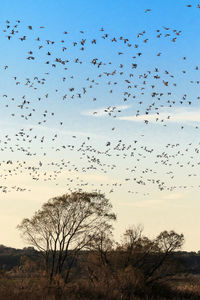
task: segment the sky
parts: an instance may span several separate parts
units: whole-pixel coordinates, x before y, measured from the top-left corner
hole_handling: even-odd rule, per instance
[[[0,244],[21,248],[26,245],[16,228],[23,218],[32,216],[49,198],[81,188],[86,191],[97,190],[104,193],[111,201],[117,216],[115,227],[115,236],[118,241],[126,228],[132,225],[143,224],[145,234],[153,238],[163,230],[174,230],[185,235],[186,240],[183,249],[190,251],[200,250],[199,213],[200,204],[199,165],[200,138],[199,72],[200,67],[199,58],[200,39],[198,37],[200,23],[198,1],[169,0],[165,2],[157,0],[141,1],[130,0],[84,1],[41,1],[37,0],[21,1],[8,0],[1,4],[0,15],[0,148],[1,152],[0,203]],[[10,33],[13,27],[18,32]],[[25,35],[27,40],[20,41]]]

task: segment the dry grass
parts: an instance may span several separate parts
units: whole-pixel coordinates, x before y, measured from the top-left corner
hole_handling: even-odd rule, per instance
[[[200,299],[200,275],[194,275],[190,274],[188,275],[184,275],[174,278],[173,279],[169,284],[170,288],[173,292],[182,295],[184,298],[184,296],[188,299]]]
[[[112,281],[108,279],[106,284],[104,280],[93,285],[87,280],[82,280],[71,283],[65,286],[60,278],[55,279],[54,285],[50,286],[45,276],[41,276],[40,278],[32,276],[24,277],[26,276],[9,276],[6,274],[0,275],[0,300],[62,300],[66,299],[75,300],[125,300],[168,300],[166,299],[177,300],[192,299],[190,300],[200,299],[200,276],[190,275],[184,275],[175,277],[166,282],[162,282],[154,289],[147,291],[147,295],[141,295],[140,297],[133,294],[134,289],[129,297],[122,297],[120,287],[116,286]],[[126,285],[123,281],[122,287]]]

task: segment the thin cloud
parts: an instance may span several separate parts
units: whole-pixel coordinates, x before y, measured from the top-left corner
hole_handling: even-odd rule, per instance
[[[183,193],[170,193],[172,194],[168,194],[163,197],[163,199],[170,200],[174,200],[183,199],[184,195]]]
[[[192,109],[188,109],[188,107],[184,107],[182,108],[177,108],[173,110],[173,111],[168,108],[164,108],[159,114],[151,114],[147,115],[145,114],[137,116],[133,115],[134,116],[125,116],[116,118],[119,120],[122,120],[136,122],[141,122],[146,120],[150,122],[155,122],[163,120],[167,120],[168,122],[179,123],[189,123],[200,122],[200,108]]]
[[[113,113],[116,112],[118,111],[116,110],[126,110],[130,108],[132,106],[130,105],[122,105],[120,106],[112,106],[100,108],[94,110],[90,110],[84,111],[80,114],[87,116],[100,117],[108,116],[107,115],[108,113],[112,111]]]
[[[49,127],[48,126],[36,125],[28,123],[29,124],[23,124],[23,127],[26,128],[31,128],[35,129],[39,131],[43,131],[50,132],[62,135],[68,135],[72,136],[74,135],[87,137],[100,138],[104,138],[104,136],[98,134],[90,133],[92,132],[75,131],[71,130],[67,130]],[[14,122],[8,122],[0,121],[0,125],[4,125],[11,126],[16,129],[19,124]]]
[[[47,126],[31,125],[28,126],[42,131],[46,131],[59,134],[62,135],[74,135],[87,137],[91,137],[96,138],[103,137],[103,136],[95,134],[90,132],[74,131],[61,130],[56,128],[46,127]]]

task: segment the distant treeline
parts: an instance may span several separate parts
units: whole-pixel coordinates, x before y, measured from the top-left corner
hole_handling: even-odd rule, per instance
[[[22,257],[26,256],[32,260],[37,260],[39,257],[39,253],[33,247],[29,247],[21,249],[11,248],[13,247],[7,247],[3,245],[0,245],[0,269],[3,269],[9,271],[15,267],[19,267],[21,265],[21,261]]]
[[[41,258],[40,252],[36,250],[32,247],[26,247],[22,249],[18,249],[1,245],[0,246],[0,270],[5,269],[3,270],[9,271],[13,269],[15,267],[20,267],[20,266],[24,257],[28,258],[32,261],[39,262]],[[178,251],[173,253],[173,256],[178,260],[188,273],[193,274],[200,274],[200,253],[198,252],[197,252]],[[79,258],[81,260],[85,258],[83,257],[89,255],[89,251],[81,251]],[[78,264],[78,260],[76,263]]]

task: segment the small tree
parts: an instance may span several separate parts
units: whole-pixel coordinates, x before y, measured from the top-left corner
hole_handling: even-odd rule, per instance
[[[184,242],[184,238],[183,234],[179,234],[173,231],[164,231],[159,234],[155,239],[150,239],[143,235],[143,227],[140,225],[129,228],[125,231],[122,244],[118,248],[120,261],[118,262],[118,266],[120,265],[122,272],[121,274],[126,277],[125,271],[129,269],[129,276],[132,272],[135,282],[135,288],[141,288],[143,282],[143,288],[147,287],[167,278],[174,275],[179,269],[178,262],[175,257],[174,252],[180,249]],[[126,292],[132,292],[132,288],[130,289],[126,288]],[[134,285],[132,281],[132,287]]]
[[[41,253],[45,259],[46,270],[49,275],[50,281],[58,274],[63,276],[65,283],[68,281],[71,269],[80,250],[85,249],[90,246],[92,241],[104,231],[105,233],[110,231],[112,228],[111,221],[116,220],[116,215],[112,211],[112,206],[109,201],[103,194],[97,193],[78,193],[67,194],[51,199],[42,206],[41,210],[36,211],[32,218],[27,218],[22,221],[18,228],[22,233],[23,238],[30,244],[37,248]]]
[[[159,254],[159,256],[156,261],[156,262],[148,274],[147,279],[148,277],[148,282],[150,282],[154,281],[154,277],[152,276],[155,276],[155,278],[162,278],[163,275],[158,272],[162,267],[167,262],[168,258],[171,258],[173,253],[181,248],[184,243],[185,239],[183,234],[179,234],[172,230],[168,231],[164,230],[166,231],[161,232],[154,241],[157,246],[157,254]],[[166,268],[165,267],[165,271],[164,276],[168,275],[166,272]]]

